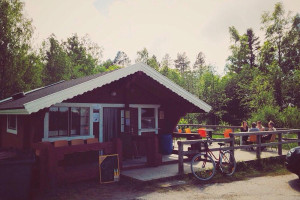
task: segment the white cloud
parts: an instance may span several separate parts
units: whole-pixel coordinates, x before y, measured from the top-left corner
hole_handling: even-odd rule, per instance
[[[276,0],[221,0],[217,1],[201,0],[160,0],[158,1],[146,0],[53,0],[49,1],[33,0],[24,0],[27,13],[33,20],[38,36],[38,41],[44,40],[53,32],[59,39],[65,39],[73,33],[77,33],[81,36],[89,34],[93,41],[104,47],[104,59],[111,58],[113,59],[118,50],[125,51],[134,62],[137,51],[145,47],[148,49],[151,54],[155,54],[160,60],[168,52],[174,60],[178,52],[186,52],[193,64],[198,52],[201,51],[205,54],[208,62],[217,66],[217,71],[221,73],[225,64],[226,59],[229,54],[228,48],[230,43],[228,29],[229,26],[235,26],[241,33],[245,33],[247,28],[252,27],[256,35],[261,35],[260,29],[260,17],[263,11],[273,11]],[[283,2],[286,10],[299,11],[300,5],[300,0],[287,0]]]

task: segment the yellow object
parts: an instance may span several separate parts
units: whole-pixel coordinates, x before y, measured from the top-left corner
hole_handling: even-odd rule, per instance
[[[191,133],[191,129],[190,128],[186,128],[185,131],[187,133]]]

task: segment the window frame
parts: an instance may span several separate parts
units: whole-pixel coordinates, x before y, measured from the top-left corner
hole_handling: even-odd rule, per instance
[[[10,133],[17,135],[18,123],[18,119],[17,115],[7,115],[7,132]],[[16,125],[15,129],[10,127],[9,126],[9,121],[10,117],[11,117],[14,116],[16,121],[16,123],[15,127]]]
[[[76,103],[61,103],[53,105],[53,107],[67,107],[71,109],[74,108],[89,108],[89,134],[87,135],[78,135],[70,136],[72,135],[64,136],[58,136],[52,137],[54,136],[49,137],[49,112],[47,112],[45,113],[44,122],[44,136],[42,139],[42,141],[47,141],[52,142],[60,140],[67,140],[69,141],[75,139],[83,139],[94,138],[93,131],[93,105],[95,104]]]
[[[155,132],[155,134],[158,134],[158,109],[160,106],[161,105],[151,104],[130,104],[129,107],[136,108],[138,109],[138,135],[141,135],[143,131],[144,132]],[[153,108],[154,110],[155,124],[155,128],[142,128],[142,122],[141,124],[142,116],[142,109],[144,108]]]
[[[141,129],[153,129],[157,128],[155,126],[155,108],[144,108],[142,106],[141,111]],[[154,126],[149,128],[143,127],[143,120],[147,120],[145,119],[150,119],[151,121],[151,125],[152,125]],[[143,109],[145,110],[148,109],[152,109],[153,113],[153,115],[151,116],[143,116]],[[154,120],[154,124],[153,122],[152,120]]]

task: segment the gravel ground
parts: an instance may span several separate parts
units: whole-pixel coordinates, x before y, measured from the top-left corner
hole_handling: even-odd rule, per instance
[[[300,182],[297,176],[293,174],[278,176],[269,176],[254,178],[248,180],[242,181],[237,181],[229,183],[215,184],[197,186],[188,188],[184,187],[181,191],[169,191],[165,193],[161,193],[155,192],[147,194],[137,197],[138,200],[147,199],[151,200],[166,199],[206,199],[213,199],[236,200],[234,199],[243,200],[264,200],[268,199],[275,200],[295,200],[300,199]]]
[[[87,182],[79,184],[75,184],[61,187],[45,194],[41,194],[34,199],[43,200],[53,199],[58,200],[62,199],[66,200],[70,199],[75,200],[99,200],[113,199],[136,200],[163,200],[168,199],[177,200],[201,199],[210,200],[214,199],[229,200],[269,200],[300,200],[300,182],[295,174],[287,174],[289,175],[275,176],[268,176],[253,178],[241,181],[235,181],[228,183],[200,184],[191,184],[191,182],[179,181],[177,180],[145,186],[139,185],[133,187],[126,185],[129,183],[119,183],[99,185],[99,182]]]

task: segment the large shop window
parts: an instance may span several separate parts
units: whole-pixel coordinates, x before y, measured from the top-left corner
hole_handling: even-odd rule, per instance
[[[7,118],[7,132],[15,134],[17,134],[17,116],[15,115],[8,115]]]
[[[141,111],[141,128],[144,129],[155,129],[155,109],[153,108],[142,108]]]
[[[90,125],[90,108],[88,107],[50,107],[49,116],[49,132],[48,137],[58,137],[65,136],[63,137],[70,136],[84,136],[89,135]]]

